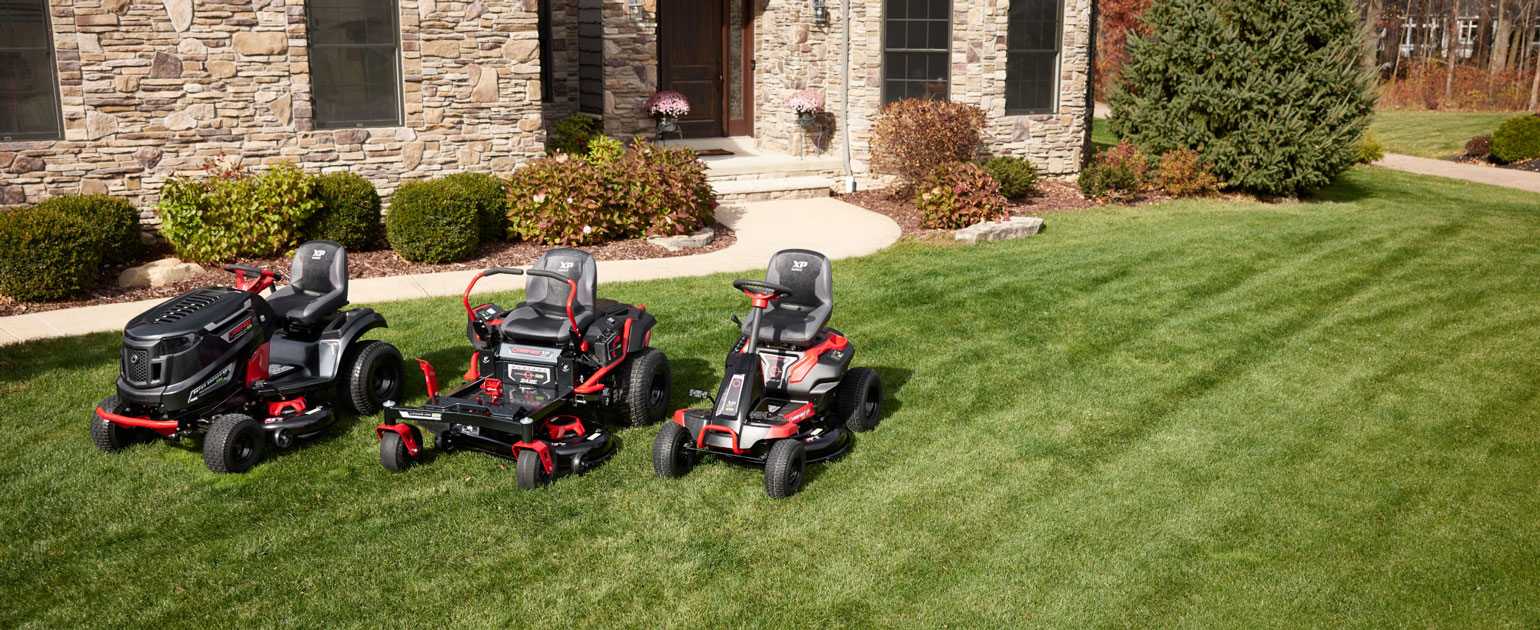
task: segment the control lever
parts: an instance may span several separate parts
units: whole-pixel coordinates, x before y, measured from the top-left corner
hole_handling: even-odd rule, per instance
[[[690,389],[688,393],[692,398],[708,400],[715,404],[714,398],[708,391],[697,389]]]

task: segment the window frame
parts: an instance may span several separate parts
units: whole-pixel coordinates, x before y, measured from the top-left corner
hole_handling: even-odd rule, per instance
[[[395,103],[393,119],[372,119],[341,121],[325,121],[320,116],[321,108],[318,101],[317,79],[314,67],[317,49],[360,49],[383,48],[386,44],[317,44],[315,38],[315,16],[312,2],[305,2],[307,37],[307,63],[310,67],[310,98],[312,106],[312,127],[317,130],[360,129],[397,127],[404,126],[404,71],[400,0],[387,0],[391,6],[392,41],[394,66],[393,86]]]
[[[953,78],[951,56],[955,38],[955,29],[954,12],[956,0],[932,0],[946,3],[946,39],[947,47],[943,49],[919,49],[911,48],[889,49],[887,35],[889,23],[894,20],[887,10],[889,0],[882,0],[881,51],[881,84],[879,94],[881,104],[885,105],[895,101],[888,100],[890,82],[909,83],[918,81],[905,79],[891,80],[887,77],[887,58],[889,52],[912,53],[943,53],[947,59],[944,65],[946,72],[946,92],[944,100],[950,101]],[[899,18],[905,22],[913,21],[907,18]]]
[[[0,143],[39,141],[54,141],[64,139],[64,128],[62,112],[62,101],[60,93],[60,79],[50,5],[47,0],[33,0],[36,4],[41,5],[42,25],[47,44],[41,49],[45,53],[49,87],[48,92],[52,99],[54,128],[46,131],[13,133],[7,134],[0,132]],[[4,51],[36,51],[40,49],[34,47],[11,47],[0,47]]]
[[[1065,0],[1051,0],[1056,7],[1054,47],[1052,51],[1054,55],[1052,75],[1051,102],[1048,106],[1041,108],[1014,108],[1010,107],[1011,81],[1009,70],[1010,57],[1011,53],[1039,53],[1050,52],[1045,49],[1014,49],[1010,40],[1009,16],[1007,20],[1005,55],[1007,67],[1006,75],[1003,84],[1006,103],[1005,116],[1051,115],[1056,113],[1062,104],[1062,84],[1065,19]],[[1012,3],[1031,0],[1009,0]],[[1009,15],[1009,3],[1007,9]]]

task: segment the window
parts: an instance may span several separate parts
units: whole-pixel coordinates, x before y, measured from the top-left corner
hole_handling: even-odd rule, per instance
[[[540,82],[542,102],[554,102],[553,83],[553,32],[550,0],[538,0],[538,20],[539,54],[541,67]]]
[[[949,90],[949,54],[951,39],[951,0],[885,0],[885,10],[883,103],[890,103],[909,98],[947,99]]]
[[[313,0],[307,3],[309,15],[311,80],[315,105],[315,123],[318,128],[342,128],[399,125],[401,119],[397,13],[395,0]]]
[[[49,23],[45,0],[0,0],[0,141],[48,139],[61,138],[61,125]]]
[[[1061,35],[1060,0],[1011,0],[1008,19],[1006,77],[1006,114],[1027,114],[1050,113],[1056,109]]]

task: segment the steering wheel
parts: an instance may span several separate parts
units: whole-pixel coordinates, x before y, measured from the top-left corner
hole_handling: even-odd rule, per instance
[[[793,294],[793,290],[785,285],[759,280],[740,279],[733,281],[732,285],[736,288],[747,293],[755,294],[770,299],[774,299]]]

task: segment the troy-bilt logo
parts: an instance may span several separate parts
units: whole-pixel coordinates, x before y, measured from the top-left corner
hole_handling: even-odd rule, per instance
[[[252,318],[247,318],[246,320],[236,326],[231,330],[223,335],[224,340],[229,342],[240,336],[250,328],[253,322]]]
[[[808,417],[812,414],[812,409],[811,405],[805,405],[785,417],[788,422],[797,422]]]
[[[804,271],[808,265],[808,261],[801,260],[797,260],[792,262],[792,271]]]

